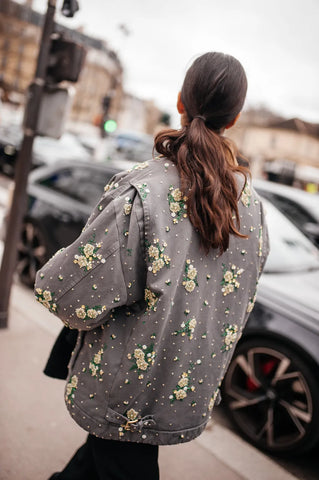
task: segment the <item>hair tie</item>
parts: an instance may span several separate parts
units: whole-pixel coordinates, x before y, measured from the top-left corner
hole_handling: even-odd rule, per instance
[[[206,121],[206,117],[202,115],[196,115],[192,118],[197,118],[202,119],[205,123]]]

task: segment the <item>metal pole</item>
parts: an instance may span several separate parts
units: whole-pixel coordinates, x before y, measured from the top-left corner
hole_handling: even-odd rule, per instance
[[[28,176],[32,162],[32,151],[34,138],[36,134],[37,123],[45,81],[46,71],[51,39],[50,39],[54,26],[54,19],[56,4],[56,0],[48,0],[48,5],[43,28],[34,81],[32,82],[26,107],[24,127],[24,135],[17,161],[15,172],[15,186],[8,221],[4,248],[0,272],[0,328],[6,328],[8,321],[8,314],[10,295],[14,272],[16,267],[17,251],[17,246],[21,232],[22,223],[26,207],[26,189]]]

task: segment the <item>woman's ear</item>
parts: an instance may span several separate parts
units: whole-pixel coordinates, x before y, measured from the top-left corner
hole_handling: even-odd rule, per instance
[[[181,92],[178,93],[177,104],[177,109],[179,114],[181,114],[181,115],[185,113],[185,108],[182,102],[181,97]]]
[[[225,129],[228,129],[235,125],[235,124],[238,120],[241,114],[241,112],[237,114],[237,115],[229,124],[225,126]]]

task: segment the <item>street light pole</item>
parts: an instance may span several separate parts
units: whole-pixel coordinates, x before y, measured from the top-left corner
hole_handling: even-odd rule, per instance
[[[48,0],[47,12],[46,12],[38,56],[35,76],[28,94],[29,96],[26,106],[24,128],[24,134],[16,165],[14,182],[15,186],[7,225],[7,229],[0,272],[0,328],[6,328],[8,321],[8,314],[10,295],[14,272],[16,267],[17,253],[17,246],[21,232],[22,223],[26,207],[26,190],[28,175],[30,171],[32,162],[32,154],[33,142],[35,137],[42,96],[45,83],[47,64],[50,48],[51,40],[51,36],[54,26],[54,18],[56,6],[56,0]]]

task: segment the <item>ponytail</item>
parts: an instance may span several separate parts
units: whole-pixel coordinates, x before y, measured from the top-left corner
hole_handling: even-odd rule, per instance
[[[239,231],[240,223],[238,208],[238,202],[239,194],[235,174],[240,172],[245,178],[245,183],[249,173],[248,169],[238,166],[233,145],[229,140],[207,127],[203,116],[195,116],[191,122],[180,130],[167,130],[160,132],[155,138],[155,148],[157,152],[172,160],[176,165],[180,175],[183,194],[187,197],[187,209],[189,218],[200,237],[201,245],[207,255],[210,248],[219,249],[220,253],[225,252],[229,245],[230,234],[245,238]]]

